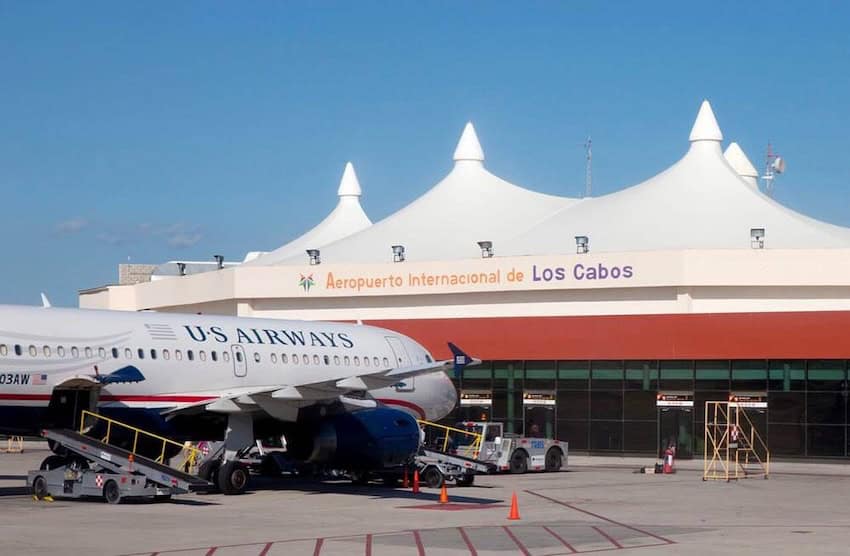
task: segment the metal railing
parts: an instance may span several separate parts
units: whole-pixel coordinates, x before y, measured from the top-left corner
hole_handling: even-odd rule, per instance
[[[425,433],[425,444],[446,453],[451,449],[453,453],[459,455],[473,459],[477,459],[480,451],[482,440],[481,434],[440,424],[422,420],[418,420],[419,425]],[[429,434],[436,430],[437,438],[433,440],[429,439]],[[463,438],[463,440],[458,441],[458,438]]]
[[[106,431],[100,442],[111,445],[118,445],[112,443],[113,428],[122,431],[129,431],[132,435],[132,448],[128,449],[132,454],[137,454],[140,439],[145,440],[153,440],[160,443],[158,450],[160,455],[154,461],[167,466],[165,459],[168,446],[179,448],[184,457],[176,467],[188,472],[197,466],[204,456],[203,452],[187,443],[183,444],[149,432],[90,411],[84,410],[81,416],[80,434],[87,435],[87,431],[91,431],[98,422],[106,422]],[[123,448],[127,450],[125,446],[117,446]]]

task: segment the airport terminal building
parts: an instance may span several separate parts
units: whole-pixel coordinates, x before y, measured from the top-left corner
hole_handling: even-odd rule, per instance
[[[445,178],[401,210],[373,224],[360,207],[360,186],[350,165],[343,175],[337,208],[314,228],[272,252],[252,253],[242,264],[173,262],[145,269],[124,268],[121,283],[80,292],[80,307],[213,313],[255,317],[355,321],[391,328],[417,339],[438,357],[449,357],[448,340],[485,362],[455,377],[462,401],[450,420],[486,418],[503,421],[515,432],[534,431],[568,441],[573,452],[653,454],[671,439],[678,444],[680,457],[703,453],[704,402],[745,396],[774,456],[850,457],[850,425],[847,400],[850,351],[850,230],[812,219],[779,204],[759,190],[756,170],[734,142],[723,151],[723,136],[708,102],[701,106],[683,156],[670,167],[642,183],[603,196],[578,199],[541,194],[510,183],[486,171],[482,149],[471,125],[466,127],[454,153],[454,166]]]

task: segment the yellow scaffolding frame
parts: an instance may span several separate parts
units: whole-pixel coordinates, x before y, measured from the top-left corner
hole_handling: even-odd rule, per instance
[[[429,429],[435,429],[445,435],[442,438],[442,452],[447,452],[449,447],[450,439],[452,434],[471,437],[471,443],[456,447],[456,454],[473,459],[477,459],[479,454],[482,440],[481,434],[424,420],[417,420],[420,426],[427,435]]]
[[[23,436],[9,436],[7,439],[7,444],[5,448],[0,448],[0,453],[21,453],[24,451],[23,446]]]
[[[106,422],[106,434],[99,440],[106,444],[110,444],[113,426],[133,432],[133,440],[132,447],[129,451],[133,454],[137,454],[139,437],[153,439],[162,443],[160,453],[155,462],[166,465],[165,459],[166,447],[171,446],[178,447],[185,456],[176,468],[189,472],[196,467],[203,457],[203,452],[189,444],[181,444],[177,442],[101,415],[84,409],[81,416],[80,434],[85,434],[99,421]],[[95,421],[87,427],[87,418],[91,418]]]
[[[766,444],[762,439],[743,407],[738,402],[708,401],[705,404],[705,443],[703,480],[723,480],[728,481],[759,476],[767,479],[769,475],[770,454]]]

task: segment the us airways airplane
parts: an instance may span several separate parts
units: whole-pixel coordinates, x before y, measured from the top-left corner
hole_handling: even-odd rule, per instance
[[[224,438],[224,459],[205,469],[204,474],[228,493],[238,492],[246,483],[247,474],[237,455],[259,437],[286,435],[288,452],[299,461],[323,463],[347,469],[374,470],[400,465],[418,449],[419,429],[414,418],[437,420],[452,411],[458,396],[445,370],[477,362],[449,343],[456,358],[439,362],[419,343],[393,331],[364,325],[147,312],[123,312],[0,305],[0,434],[36,434],[44,428],[77,427],[82,409],[93,410],[158,434],[182,440]]]

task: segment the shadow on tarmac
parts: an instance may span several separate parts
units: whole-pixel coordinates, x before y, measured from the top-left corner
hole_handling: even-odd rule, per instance
[[[266,491],[296,491],[308,494],[344,494],[368,496],[372,498],[406,500],[422,502],[438,502],[440,493],[438,489],[423,488],[418,494],[414,494],[411,489],[404,489],[400,487],[392,487],[375,482],[364,485],[357,485],[347,480],[325,480],[288,477],[284,476],[278,477],[251,476],[248,493]],[[450,487],[448,491],[452,502],[458,503],[486,505],[505,502],[505,500],[477,496],[477,491],[492,488],[471,486],[467,487]]]

